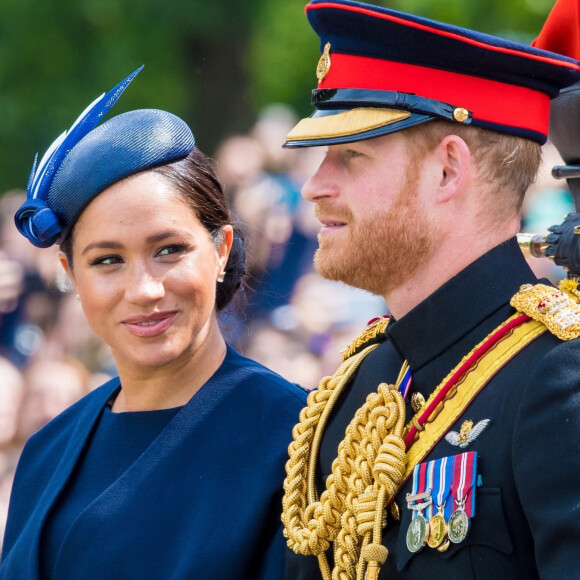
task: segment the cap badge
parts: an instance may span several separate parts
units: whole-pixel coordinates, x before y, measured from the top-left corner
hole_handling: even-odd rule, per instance
[[[327,75],[330,69],[331,64],[330,51],[331,45],[328,41],[325,46],[322,54],[318,62],[316,73],[319,82],[322,82]]]
[[[455,431],[450,431],[444,438],[452,445],[461,447],[462,448],[466,447],[476,439],[488,425],[490,423],[490,419],[484,419],[474,425],[473,421],[467,420],[462,423],[459,434]]]

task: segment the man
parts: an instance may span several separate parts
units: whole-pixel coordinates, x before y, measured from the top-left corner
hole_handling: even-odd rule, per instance
[[[580,78],[580,62],[544,51],[386,9],[343,0],[315,0],[307,6],[308,19],[321,39],[322,54],[317,69],[319,84],[312,97],[317,110],[311,118],[302,120],[287,137],[286,147],[326,146],[327,155],[302,192],[313,203],[322,226],[314,265],[323,276],[383,295],[393,317],[374,320],[344,353],[344,363],[310,395],[290,448],[282,516],[289,547],[287,577],[293,580],[321,578],[456,579],[577,578],[580,543],[580,342],[580,293],[571,281],[563,292],[538,281],[525,262],[515,240],[523,196],[536,174],[548,129],[550,98]]]

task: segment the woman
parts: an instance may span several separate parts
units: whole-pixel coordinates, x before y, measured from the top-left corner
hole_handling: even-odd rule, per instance
[[[306,397],[301,390],[227,346],[220,332],[216,313],[231,300],[245,271],[243,242],[232,226],[222,190],[206,158],[196,147],[186,123],[164,111],[131,111],[93,128],[133,78],[136,72],[93,105],[40,163],[29,183],[29,199],[15,216],[19,230],[37,245],[61,244],[60,260],[74,285],[92,329],[112,348],[119,375],[68,409],[28,441],[15,480],[0,570],[1,579],[204,579],[217,578],[280,579],[283,575],[284,542],[280,529],[279,507],[286,449],[297,414]]]

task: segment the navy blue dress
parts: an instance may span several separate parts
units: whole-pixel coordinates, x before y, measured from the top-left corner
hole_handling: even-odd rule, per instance
[[[119,379],[111,380],[63,413],[29,440],[23,452],[15,478],[0,568],[1,580],[74,579],[210,579],[214,578],[278,580],[283,577],[284,543],[280,521],[281,486],[291,433],[307,393],[230,348],[221,367],[184,407],[141,417],[112,417],[102,410],[119,386]],[[122,438],[130,422],[137,423],[145,423],[143,437]]]

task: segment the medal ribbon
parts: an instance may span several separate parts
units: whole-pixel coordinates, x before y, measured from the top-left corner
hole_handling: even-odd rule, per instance
[[[413,482],[411,494],[415,496],[418,492],[419,480],[419,472],[421,465],[417,465],[414,469],[413,474]]]
[[[413,473],[413,485],[411,494],[414,495],[420,494],[425,492],[429,489],[428,484],[428,474],[427,463],[423,463],[416,466]],[[420,510],[412,509],[413,513],[412,518],[414,519],[417,515]],[[416,502],[415,505],[419,505],[424,502]]]
[[[399,378],[398,386],[398,390],[401,394],[406,401],[412,380],[412,371],[408,364],[406,360],[405,362],[402,371],[403,376]]]
[[[453,508],[462,508],[470,519],[475,515],[475,495],[474,490],[476,481],[477,451],[469,451],[453,457],[453,482],[451,486],[451,492],[456,504]]]
[[[452,502],[446,501],[451,491],[450,487],[453,477],[454,457],[443,457],[443,458],[419,464],[414,468],[412,495],[421,493],[430,489],[433,503],[427,507],[425,515],[429,520],[439,512],[439,507],[446,503],[443,512],[446,522],[455,507]]]
[[[448,501],[450,493],[450,487],[453,476],[453,459],[450,457],[444,457],[434,461],[435,485],[433,495],[434,499],[434,503],[432,511],[434,515],[438,513],[440,508],[445,504],[443,511],[444,518],[446,522],[453,509],[452,502]]]
[[[435,499],[437,491],[436,493],[434,478],[434,462],[430,460],[427,464],[426,472],[427,480],[427,489],[432,489],[432,498]],[[434,506],[432,502],[427,508],[426,512],[426,516],[429,521],[433,515]]]

